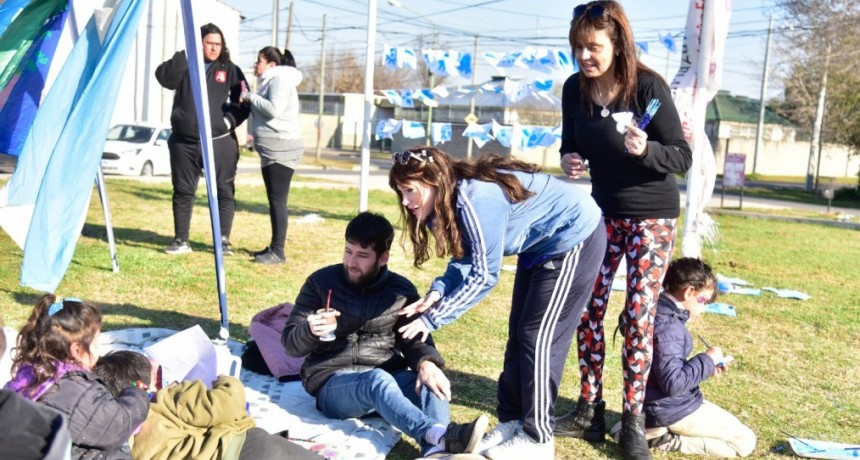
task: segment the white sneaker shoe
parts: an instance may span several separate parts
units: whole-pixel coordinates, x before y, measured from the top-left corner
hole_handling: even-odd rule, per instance
[[[554,440],[550,440],[544,443],[539,443],[530,438],[524,431],[519,431],[516,436],[496,446],[489,449],[485,452],[485,456],[493,460],[519,460],[526,459],[541,460],[554,458]]]
[[[498,424],[491,432],[484,435],[476,450],[478,453],[485,454],[486,450],[487,450],[511,439],[516,436],[523,426],[523,422],[519,420],[510,421]]]

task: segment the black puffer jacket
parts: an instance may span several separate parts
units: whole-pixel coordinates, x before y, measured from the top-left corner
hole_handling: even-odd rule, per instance
[[[239,103],[243,82],[247,85],[243,72],[233,62],[216,60],[210,63],[206,71],[206,77],[210,120],[213,139],[229,133],[248,118],[250,111],[249,105]],[[171,117],[173,133],[186,139],[196,140],[200,138],[190,76],[185,51],[179,51],[169,60],[159,65],[155,72],[156,79],[164,87],[175,91]]]
[[[72,459],[101,459],[110,460],[131,458],[120,449],[128,440],[135,429],[145,421],[149,408],[149,400],[145,391],[134,387],[123,389],[115,399],[106,387],[90,372],[68,372],[44,394],[38,401],[66,415],[68,419],[68,429],[72,439]]]
[[[423,360],[430,360],[442,368],[445,362],[434,346],[431,337],[425,343],[417,339],[405,340],[395,330],[413,320],[397,314],[400,308],[419,299],[415,286],[405,278],[382,267],[378,276],[372,283],[362,288],[355,287],[347,282],[342,263],[319,270],[310,276],[301,289],[282,336],[282,341],[288,354],[295,356],[306,356],[301,373],[303,384],[307,392],[314,396],[333,373],[342,370],[366,370],[376,368],[392,371],[410,368],[416,371]],[[339,310],[335,341],[324,342],[312,334],[307,324],[307,316],[325,305],[329,290],[331,290],[331,308]]]

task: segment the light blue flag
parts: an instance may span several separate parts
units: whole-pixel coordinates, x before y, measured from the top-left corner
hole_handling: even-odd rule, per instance
[[[42,105],[23,149],[17,169],[9,183],[16,182],[9,190],[9,202],[34,203],[32,218],[26,238],[21,277],[21,284],[52,293],[60,282],[71,260],[83,224],[112,114],[112,108],[104,108],[104,101],[115,101],[129,53],[146,0],[126,0],[119,4],[102,43],[94,19],[90,20]]]
[[[383,63],[384,67],[392,69],[398,68],[398,57],[397,48],[387,45],[385,45],[383,49],[385,50],[383,57]]]
[[[395,90],[391,89],[387,89],[382,91],[384,95],[391,104],[397,106],[401,106],[402,102],[402,99],[399,93]]]
[[[472,53],[463,53],[459,58],[457,70],[461,77],[466,79],[471,78],[472,74]]]
[[[670,53],[674,53],[677,52],[677,49],[674,36],[670,32],[665,35],[660,35],[658,32],[658,37],[663,44]]]
[[[405,138],[412,139],[422,138],[426,136],[426,131],[424,125],[419,121],[404,121],[402,125],[402,134]]]
[[[401,98],[401,106],[404,108],[414,108],[413,90],[409,89],[403,89],[400,94]]]
[[[433,122],[432,124],[431,135],[434,146],[435,145],[449,141],[452,139],[452,127],[451,123],[443,122]]]
[[[642,53],[647,54],[649,50],[649,46],[647,41],[638,41],[634,43],[636,44],[636,46],[640,49]]]

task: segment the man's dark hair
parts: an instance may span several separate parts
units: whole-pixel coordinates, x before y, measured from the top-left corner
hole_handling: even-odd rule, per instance
[[[99,358],[92,370],[95,375],[101,379],[114,397],[118,396],[123,389],[133,386],[139,380],[148,386],[150,383],[152,366],[148,358],[140,353],[128,350],[118,350],[109,353]]]
[[[220,35],[222,42],[222,49],[221,53],[218,58],[219,61],[225,63],[230,61],[230,54],[223,33],[219,27],[212,23],[208,23],[200,27],[201,33],[201,39],[205,38],[206,35],[212,34],[216,34]]]
[[[382,215],[365,211],[359,214],[350,221],[346,228],[345,234],[345,238],[348,242],[362,246],[364,248],[371,247],[378,257],[385,252],[389,251],[394,237],[394,229],[390,222]]]

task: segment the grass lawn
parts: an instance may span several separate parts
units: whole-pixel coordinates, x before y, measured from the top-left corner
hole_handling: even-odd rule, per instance
[[[767,293],[763,297],[725,296],[720,300],[737,306],[738,318],[708,315],[690,325],[692,330],[737,359],[729,373],[702,384],[707,398],[732,412],[753,428],[760,439],[754,457],[782,458],[788,450],[782,430],[813,439],[860,443],[860,361],[853,355],[860,341],[860,281],[855,272],[860,255],[860,232],[849,230],[718,215],[721,237],[715,249],[706,249],[705,258],[723,275],[744,278],[759,287],[791,288],[811,294],[809,301],[782,299]],[[171,185],[112,179],[107,181],[121,272],[111,272],[103,217],[96,193],[71,266],[57,291],[58,295],[83,297],[103,308],[105,330],[132,327],[167,327],[179,329],[199,324],[214,338],[219,320],[206,197],[200,192],[192,223],[192,255],[168,256],[159,251],[172,240]],[[225,261],[232,338],[246,340],[250,318],[260,309],[294,299],[303,281],[313,270],[341,260],[344,226],[357,209],[357,190],[341,191],[293,187],[290,198],[291,217],[286,265],[271,267],[252,264],[249,253],[267,245],[270,229],[264,187],[240,186],[232,241],[238,253]],[[489,297],[462,318],[436,334],[437,343],[449,364],[447,372],[454,385],[452,420],[465,421],[481,413],[494,414],[496,382],[502,363],[513,274],[503,271],[499,284]],[[39,293],[18,284],[22,252],[0,231],[0,315],[10,327],[19,328],[26,319]],[[609,338],[605,382],[609,426],[620,418],[621,391],[619,341]],[[582,459],[621,458],[615,442],[594,446],[582,441],[556,439],[557,458]],[[434,260],[422,270],[413,269],[405,252],[396,244],[389,265],[414,281],[421,293],[444,267],[444,261]],[[560,393],[558,413],[566,412],[574,403],[578,392],[578,366],[572,354]],[[370,209],[397,220],[395,197],[389,192],[370,192]],[[397,445],[389,458],[406,459],[417,457],[415,444],[406,439]],[[615,319],[621,310],[622,294],[615,292],[606,318]],[[325,220],[318,223],[302,223],[302,215],[317,213]],[[655,453],[655,459],[683,458],[678,455]]]

